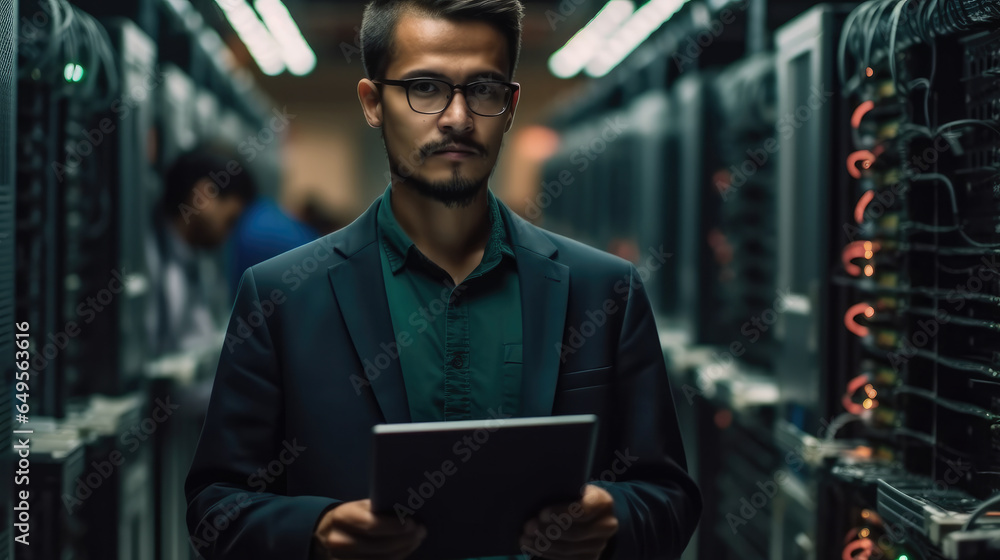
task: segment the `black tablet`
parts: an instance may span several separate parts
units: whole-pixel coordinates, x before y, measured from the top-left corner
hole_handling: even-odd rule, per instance
[[[374,513],[394,516],[402,522],[409,517],[426,526],[428,533],[423,543],[410,558],[442,560],[485,556],[521,554],[519,542],[524,523],[546,506],[574,501],[580,498],[591,468],[597,432],[597,417],[593,415],[566,415],[561,416],[374,425],[371,498]]]

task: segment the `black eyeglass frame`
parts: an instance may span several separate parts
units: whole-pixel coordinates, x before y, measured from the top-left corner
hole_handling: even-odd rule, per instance
[[[480,80],[464,84],[453,84],[438,78],[420,77],[401,80],[380,79],[371,81],[379,85],[390,85],[404,88],[408,104],[413,111],[419,114],[426,114],[430,115],[443,113],[449,107],[454,95],[454,90],[458,88],[466,99],[466,104],[470,111],[477,115],[487,117],[498,117],[504,115],[508,110],[520,87],[518,82],[506,82],[498,80]],[[511,94],[500,113],[495,114],[482,114],[471,108],[468,103],[467,88],[484,83],[499,84],[509,87],[511,90]],[[434,81],[448,85],[451,93],[444,108],[439,111],[429,112],[419,111],[414,108],[410,97],[410,88],[412,84],[419,81]]]

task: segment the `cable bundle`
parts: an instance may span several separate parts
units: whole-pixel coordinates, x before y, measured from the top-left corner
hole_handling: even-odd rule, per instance
[[[105,106],[113,100],[120,88],[119,74],[111,41],[105,28],[92,16],[63,0],[38,0],[30,9],[37,9],[32,17],[22,18],[20,32],[22,40],[19,49],[18,80],[31,79],[52,85],[57,95],[64,96],[72,95],[94,100],[94,106]],[[106,84],[104,95],[98,98],[97,92],[101,76]]]

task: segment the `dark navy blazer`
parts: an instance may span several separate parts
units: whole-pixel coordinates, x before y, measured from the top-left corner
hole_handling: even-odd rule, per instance
[[[333,504],[368,498],[371,431],[374,424],[410,422],[409,410],[386,299],[376,237],[377,199],[361,216],[345,228],[247,269],[242,276],[220,359],[203,430],[185,486],[188,527],[196,550],[207,559],[307,559],[313,531],[322,512]],[[499,204],[515,251],[522,297],[523,357],[522,417],[591,413],[599,416],[599,432],[592,477],[612,495],[620,528],[602,557],[625,560],[677,558],[694,532],[702,507],[700,492],[686,471],[686,461],[654,317],[637,268],[628,261],[532,225]]]

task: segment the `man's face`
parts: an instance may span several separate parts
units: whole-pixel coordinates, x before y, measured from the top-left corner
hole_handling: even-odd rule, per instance
[[[431,115],[416,113],[408,105],[405,87],[384,85],[377,88],[368,79],[359,82],[359,94],[369,125],[381,128],[392,172],[424,195],[452,206],[466,206],[485,187],[498,157],[503,136],[512,123],[517,97],[513,98],[506,113],[495,117],[484,117],[471,112],[462,93],[455,91],[445,112]],[[398,80],[419,77],[439,78],[453,84],[463,84],[482,79],[507,81],[509,73],[509,65],[506,39],[501,32],[485,22],[454,22],[408,12],[400,16],[395,32],[394,47],[383,79]]]
[[[239,218],[246,208],[246,203],[237,196],[208,196],[211,190],[207,188],[208,179],[203,179],[195,189],[203,193],[201,197],[194,197],[201,202],[194,206],[196,213],[192,215],[188,224],[189,232],[188,240],[196,247],[207,249],[213,249],[222,245],[230,234]]]

